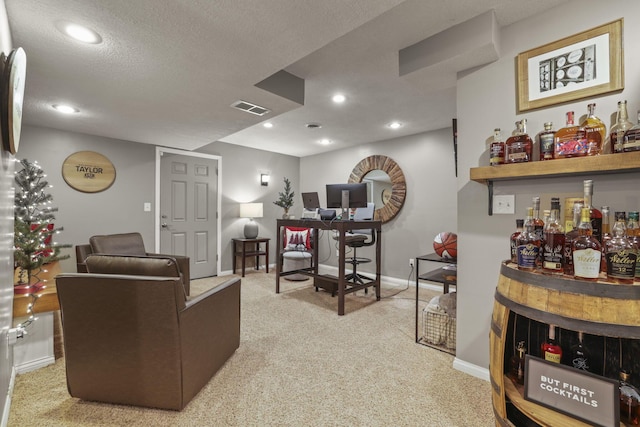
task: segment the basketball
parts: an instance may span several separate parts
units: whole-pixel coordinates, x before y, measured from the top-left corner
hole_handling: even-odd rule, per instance
[[[457,258],[457,234],[450,232],[442,232],[434,237],[433,245],[435,252],[440,256],[444,258],[449,258],[453,259]]]

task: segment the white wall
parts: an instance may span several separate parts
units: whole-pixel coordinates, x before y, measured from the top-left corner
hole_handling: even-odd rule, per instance
[[[615,117],[618,101],[627,99],[630,116],[635,117],[640,105],[640,62],[635,45],[640,38],[640,29],[634,23],[640,11],[640,3],[634,0],[621,0],[614,2],[602,2],[595,0],[573,1],[572,2],[501,29],[502,53],[498,61],[459,78],[457,90],[459,159],[458,200],[459,259],[458,276],[459,285],[458,305],[457,358],[486,369],[489,363],[489,344],[488,339],[495,286],[498,279],[500,262],[509,257],[508,237],[515,228],[515,218],[522,218],[534,195],[542,196],[542,209],[548,208],[550,196],[581,195],[583,177],[500,182],[494,185],[495,194],[516,194],[516,215],[487,215],[487,190],[485,186],[469,180],[469,168],[486,165],[485,140],[491,136],[494,128],[499,127],[510,133],[516,120],[527,118],[531,136],[543,129],[543,122],[553,121],[555,130],[563,126],[566,111],[575,110],[577,117],[584,116],[589,102],[597,102],[596,113],[610,128]],[[579,101],[516,115],[515,57],[519,53],[614,20],[624,16],[625,88],[623,92]],[[594,201],[595,206],[610,205],[612,210],[639,210],[638,173],[618,175],[594,175]]]
[[[385,155],[392,158],[402,168],[407,184],[407,192],[405,204],[396,217],[382,226],[382,275],[400,279],[408,279],[410,272],[408,260],[417,256],[433,252],[433,238],[441,231],[456,231],[456,184],[452,137],[452,129],[446,129],[362,145],[356,147],[303,158],[300,161],[301,192],[318,191],[321,206],[326,206],[326,184],[341,183],[347,182],[352,169],[363,159],[371,155]],[[320,259],[323,264],[335,265],[336,261],[333,243],[325,241],[320,244]],[[373,247],[358,249],[359,256],[375,256]],[[358,267],[365,271],[375,271],[372,263]]]

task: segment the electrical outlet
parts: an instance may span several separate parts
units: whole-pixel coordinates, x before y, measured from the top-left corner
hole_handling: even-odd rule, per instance
[[[409,260],[409,265],[410,267],[414,267],[414,260],[415,259],[411,258]]]
[[[339,257],[339,249],[336,249],[336,257]]]

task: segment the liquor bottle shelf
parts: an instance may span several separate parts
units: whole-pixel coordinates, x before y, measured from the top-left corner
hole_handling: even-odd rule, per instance
[[[580,175],[587,175],[617,173],[640,171],[640,152],[625,153],[551,160],[512,164],[478,167],[470,169],[470,179],[480,183],[487,184],[491,181],[495,181],[553,177]]]
[[[524,179],[544,178],[604,174],[610,174],[640,171],[640,152],[634,152],[602,155],[520,163],[470,168],[470,179],[488,186],[488,215],[493,215],[493,182]]]

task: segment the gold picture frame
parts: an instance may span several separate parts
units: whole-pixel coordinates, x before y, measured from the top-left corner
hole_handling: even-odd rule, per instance
[[[518,54],[517,61],[518,107],[519,112],[531,110],[622,90],[624,86],[624,68],[622,42],[623,18]]]

